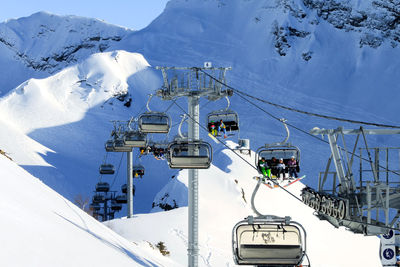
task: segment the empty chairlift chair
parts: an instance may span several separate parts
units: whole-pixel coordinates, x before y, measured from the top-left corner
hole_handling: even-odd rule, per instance
[[[166,114],[161,112],[147,112],[139,116],[138,120],[139,128],[142,133],[168,133],[170,129],[171,123],[170,117]]]
[[[124,136],[124,145],[131,148],[134,147],[146,147],[147,143],[147,141],[146,134],[140,132],[136,130],[130,130],[132,131],[127,131]]]
[[[118,203],[122,204],[126,204],[127,202],[127,195],[125,194],[123,195],[118,195],[115,197],[115,201]]]
[[[105,202],[105,196],[101,194],[97,194],[92,197],[92,202],[95,203],[101,203]]]
[[[99,170],[100,174],[102,174],[111,175],[115,173],[115,167],[111,164],[101,164]]]
[[[127,184],[123,184],[121,187],[121,190],[123,194],[127,194]],[[132,190],[132,195],[135,195],[135,185],[133,185]]]
[[[141,165],[136,165],[132,167],[133,177],[138,177],[142,178],[145,172],[145,170],[143,166]]]
[[[208,114],[207,119],[207,127],[209,131],[210,133],[211,131],[211,127],[213,121],[218,130],[219,121],[222,120],[226,127],[227,134],[229,134],[235,131],[239,131],[239,119],[238,115],[235,111],[229,110],[221,110],[217,111],[214,111]]]
[[[120,211],[122,208],[122,203],[118,203],[117,201],[113,200],[111,202],[111,210],[116,211]]]
[[[100,182],[96,184],[96,192],[108,192],[110,188],[109,184],[106,182]]]
[[[233,251],[235,262],[240,265],[273,266],[296,266],[300,265],[305,254],[305,232],[303,227],[299,224],[295,222],[275,222],[264,219],[250,217],[235,225],[232,233],[233,243]]]
[[[209,143],[197,140],[199,141],[175,141],[171,143],[168,147],[168,162],[170,168],[187,169],[205,169],[209,168],[212,161],[212,148]]]
[[[93,204],[92,202],[89,206],[90,209],[94,211],[99,211],[101,209],[101,205],[99,203],[95,202]]]

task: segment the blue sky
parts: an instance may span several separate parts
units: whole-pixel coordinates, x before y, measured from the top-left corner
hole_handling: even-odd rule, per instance
[[[39,11],[45,11],[60,15],[73,15],[96,18],[104,20],[109,23],[127,27],[133,29],[137,30],[146,26],[163,11],[168,0],[67,0],[7,0],[1,1],[0,18],[0,23],[8,19],[28,16]]]

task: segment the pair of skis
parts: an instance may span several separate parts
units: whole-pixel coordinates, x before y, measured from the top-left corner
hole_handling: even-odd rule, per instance
[[[287,187],[301,180],[307,176],[305,175],[303,175],[303,176],[295,178],[284,179],[283,181],[278,178],[274,178],[264,177],[255,176],[254,178],[258,180],[258,179],[262,179],[262,181],[265,185],[271,189],[277,188],[280,187]]]

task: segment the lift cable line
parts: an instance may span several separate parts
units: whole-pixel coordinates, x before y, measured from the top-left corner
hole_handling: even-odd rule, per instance
[[[125,153],[121,153],[121,156],[117,170],[112,183],[111,184],[110,188],[112,188],[116,180],[116,179],[118,176],[120,168],[124,154]]]
[[[220,138],[216,137],[215,138],[228,149],[232,151],[234,153],[240,158],[254,169],[258,171],[256,167],[245,159],[239,154],[223,142]],[[183,112],[193,121],[197,124],[200,125],[198,126],[207,132],[209,131],[202,125],[194,120],[180,105],[173,100],[176,106]],[[272,180],[271,180],[274,184],[286,192],[297,200],[303,203],[304,203],[303,200],[298,197],[280,185],[276,181]],[[396,228],[387,226],[380,226],[388,230],[400,230],[400,228]],[[375,226],[375,224],[364,222],[362,223],[365,225]],[[355,221],[346,219],[342,219],[345,221],[352,222],[357,222]],[[325,140],[322,141],[326,142]]]
[[[241,91],[239,91],[224,83],[223,85],[227,87],[232,90],[236,91],[238,94],[238,96],[262,111],[271,117],[277,120],[277,121],[281,121],[281,118],[278,117],[274,115],[262,108],[260,106],[249,100],[245,97],[243,96]],[[329,144],[329,142],[315,135],[311,134],[308,132],[292,124],[286,122],[287,125],[299,131],[316,139],[327,144]],[[386,167],[380,165],[378,166],[396,175],[400,176],[400,173],[394,171],[386,168]],[[351,152],[348,152],[352,155],[356,157],[365,161],[370,162],[370,159],[363,158],[358,155]],[[207,76],[212,77],[215,81],[215,78],[210,75],[206,73]],[[395,126],[387,126],[393,128],[398,128]],[[253,98],[255,98],[247,94],[243,94]],[[338,147],[343,151],[344,150],[342,147]]]
[[[243,92],[230,86],[225,83],[219,81],[211,75],[206,72],[203,70],[199,69],[199,71],[203,72],[203,73],[216,81],[220,82],[222,84],[221,85],[225,86],[230,89],[239,94],[241,94],[261,102],[280,108],[300,113],[311,116],[314,116],[327,119],[340,121],[357,124],[361,124],[375,126],[379,127],[394,128],[400,128],[400,126],[383,124],[370,122],[361,121],[342,118],[314,113],[293,108],[274,103]]]

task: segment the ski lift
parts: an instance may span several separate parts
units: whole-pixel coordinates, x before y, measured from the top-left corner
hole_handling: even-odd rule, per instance
[[[105,144],[105,148],[106,152],[114,152],[114,141],[112,140],[107,140]]]
[[[89,207],[91,210],[96,211],[100,210],[101,209],[101,205],[99,203],[95,202],[94,202],[90,204]]]
[[[254,202],[255,196],[261,184],[260,178],[251,196],[251,205],[253,210],[257,215],[257,217],[249,216],[235,225],[232,231],[232,246],[235,263],[240,265],[271,266],[297,266],[301,264],[306,253],[306,232],[302,225],[294,221],[289,217],[280,217],[272,215],[262,215],[255,207]]]
[[[140,132],[136,130],[131,130],[126,132],[125,131],[124,140],[124,145],[131,148],[134,147],[146,147],[147,141],[146,134]]]
[[[121,190],[123,194],[127,194],[127,184],[123,184],[121,187]],[[135,185],[133,185],[132,190],[132,195],[135,195]]]
[[[100,174],[107,174],[111,175],[115,173],[115,167],[111,164],[101,164],[99,170]]]
[[[168,157],[167,157],[170,168],[187,169],[205,169],[209,168],[212,161],[212,148],[209,143],[198,140],[192,141],[183,140],[179,140],[171,143],[168,147]]]
[[[92,198],[92,202],[95,203],[100,203],[105,202],[105,196],[100,194],[95,194]]]
[[[146,105],[148,112],[144,113],[143,114],[139,116],[138,121],[139,130],[143,133],[168,133],[170,129],[171,125],[171,120],[169,116],[165,113],[163,112],[155,112],[150,109],[149,104],[153,96],[154,95],[150,94],[149,98],[146,104]]]
[[[227,133],[231,135],[233,131],[239,131],[239,118],[237,112],[234,111],[229,109],[230,102],[229,101],[228,97],[226,97],[226,98],[228,102],[228,106],[223,110],[219,110],[211,112],[207,115],[207,127],[209,132],[211,132],[211,126],[214,122],[218,127],[218,123],[222,120],[225,125]]]
[[[132,167],[133,175],[134,178],[140,177],[141,179],[145,172],[145,171],[144,167],[141,165],[136,165]]]
[[[117,201],[113,200],[111,202],[111,210],[116,211],[120,211],[122,208],[122,203],[118,203]]]
[[[138,120],[139,128],[142,133],[168,133],[170,129],[171,124],[171,120],[169,116],[167,114],[160,112],[148,112],[141,114]]]
[[[233,251],[235,263],[240,265],[273,266],[298,266],[302,261],[305,254],[305,244],[303,240],[305,236],[305,232],[301,225],[286,218],[279,219],[275,218],[271,220],[270,219],[256,218],[250,216],[245,220],[241,221],[234,226],[233,233]]]
[[[287,166],[287,164],[293,156],[297,162],[296,171],[299,172],[300,170],[300,152],[299,148],[286,142],[288,141],[290,135],[289,130],[286,124],[286,120],[282,119],[280,120],[284,125],[287,135],[283,141],[279,143],[266,144],[258,149],[256,152],[255,163],[257,167],[260,174],[262,173],[259,167],[259,163],[261,159],[264,159],[271,168],[272,174],[275,175],[274,171],[274,167],[278,164],[278,159],[283,159],[283,163]],[[285,173],[288,173],[288,168],[285,168]]]
[[[96,192],[108,192],[110,188],[109,184],[106,182],[100,182],[96,184]]]
[[[126,204],[127,202],[127,195],[125,194],[123,195],[118,195],[115,197],[115,201],[118,203],[122,204]]]

